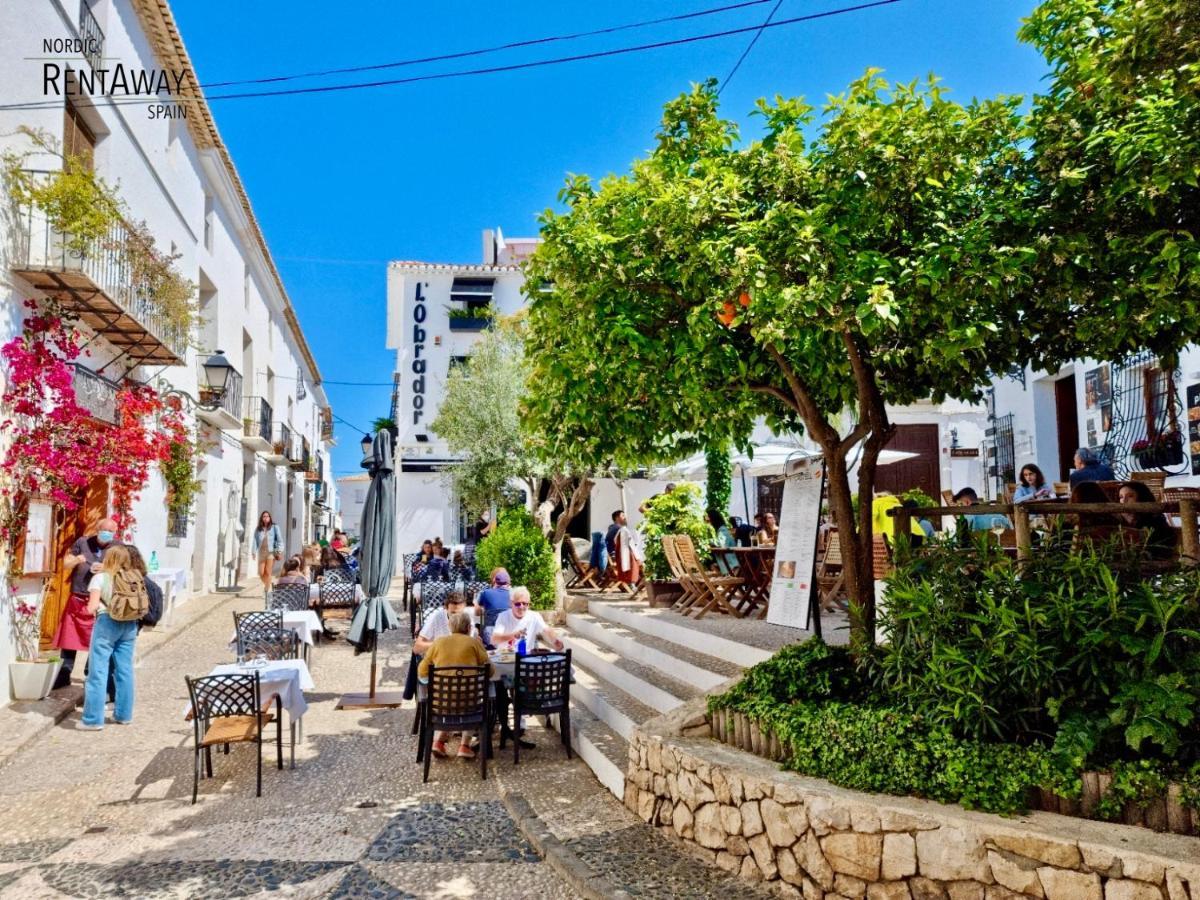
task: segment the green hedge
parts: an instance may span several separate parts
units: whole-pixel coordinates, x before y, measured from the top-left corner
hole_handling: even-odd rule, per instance
[[[494,568],[503,567],[508,571],[513,586],[525,586],[530,590],[532,608],[542,610],[555,608],[557,567],[553,548],[527,510],[522,507],[508,510],[501,514],[494,529],[476,546],[476,570],[484,580]]]

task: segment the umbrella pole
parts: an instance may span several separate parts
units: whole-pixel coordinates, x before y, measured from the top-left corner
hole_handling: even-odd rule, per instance
[[[373,637],[373,644],[371,654],[370,677],[369,692],[351,692],[342,696],[337,704],[336,709],[362,709],[395,708],[403,706],[403,696],[402,691],[376,691],[377,669],[377,651],[379,634],[377,630]]]
[[[373,642],[370,671],[370,679],[369,698],[374,699],[376,692],[376,680],[377,662],[376,658],[378,639],[377,633]]]

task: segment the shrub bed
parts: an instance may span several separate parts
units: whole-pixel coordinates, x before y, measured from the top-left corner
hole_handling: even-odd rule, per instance
[[[555,583],[557,568],[553,548],[529,512],[520,506],[501,513],[495,528],[476,546],[476,570],[484,579],[494,568],[503,567],[508,571],[513,586],[526,586],[530,592],[532,608],[536,610],[554,609],[556,600]]]
[[[1174,802],[1200,808],[1200,727],[1195,714],[1200,698],[1200,572],[1186,571],[1146,580],[1101,554],[1047,557],[1023,568],[989,556],[989,550],[937,547],[893,576],[880,622],[885,642],[859,660],[816,639],[786,648],[752,669],[727,693],[710,699],[710,709],[741,712],[778,739],[786,768],[860,790],[914,795],[994,812],[1013,813],[1038,804],[1039,793],[1075,800],[1084,796],[1086,772],[1104,772],[1102,793],[1084,812],[1106,819],[1129,818],[1130,808],[1162,803],[1172,782]]]

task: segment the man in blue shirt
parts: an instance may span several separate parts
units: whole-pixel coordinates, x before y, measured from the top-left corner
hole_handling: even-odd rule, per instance
[[[972,531],[986,531],[996,528],[1012,529],[1013,525],[1007,517],[998,513],[989,513],[976,515],[967,514],[962,517],[967,523]],[[967,507],[977,504],[979,499],[977,493],[973,488],[965,487],[956,492],[953,498],[956,505]]]
[[[500,613],[510,608],[510,586],[511,582],[509,574],[504,568],[498,568],[493,571],[491,581],[492,586],[481,592],[476,599],[476,605],[483,617],[483,633],[485,644],[489,644],[492,630]]]
[[[1113,481],[1116,477],[1111,467],[1105,462],[1090,448],[1081,447],[1076,450],[1073,462],[1075,467],[1069,475],[1069,483],[1072,488],[1081,483],[1088,482]]]
[[[624,510],[617,510],[612,513],[612,523],[608,529],[605,536],[605,545],[609,558],[615,557],[615,537],[620,530],[627,522],[627,518]]]

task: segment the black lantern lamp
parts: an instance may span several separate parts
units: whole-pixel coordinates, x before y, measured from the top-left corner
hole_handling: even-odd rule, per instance
[[[207,384],[207,393],[210,399],[208,404],[215,408],[221,404],[228,386],[230,376],[233,371],[233,367],[224,355],[222,350],[218,350],[206,360],[202,366]]]

